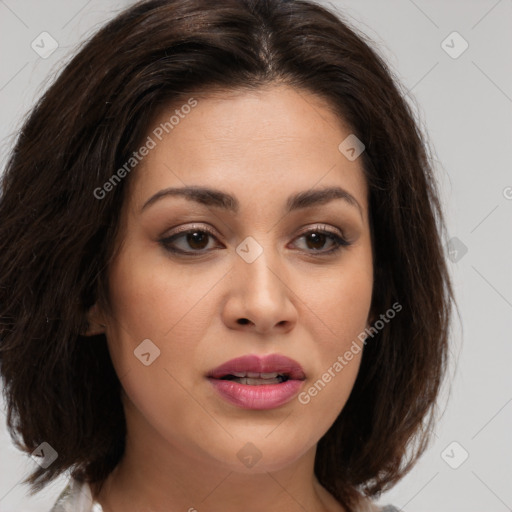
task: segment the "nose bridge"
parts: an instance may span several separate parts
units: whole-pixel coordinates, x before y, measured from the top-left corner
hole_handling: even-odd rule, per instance
[[[254,237],[248,236],[237,246],[236,250],[238,257],[236,262],[237,278],[243,280],[244,288],[261,295],[268,294],[267,298],[279,296],[281,292],[282,281],[275,275],[280,267],[278,260],[275,256],[275,252],[270,243],[264,243],[267,241],[262,241],[262,237],[258,237],[262,243],[258,242]]]
[[[248,320],[255,325],[257,330],[266,331],[277,325],[292,325],[296,315],[293,305],[288,294],[291,293],[285,283],[285,266],[279,259],[278,251],[273,247],[269,237],[260,237],[261,243],[251,236],[247,236],[236,248],[237,256],[233,267],[234,275],[234,285],[231,291],[233,303],[238,305],[231,313],[237,317],[232,319],[239,323],[244,323]]]

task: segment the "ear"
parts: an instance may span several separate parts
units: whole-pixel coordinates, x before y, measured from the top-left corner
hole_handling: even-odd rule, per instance
[[[106,324],[101,311],[96,302],[89,310],[86,315],[87,324],[87,328],[83,334],[85,336],[91,336],[101,334],[105,332]]]

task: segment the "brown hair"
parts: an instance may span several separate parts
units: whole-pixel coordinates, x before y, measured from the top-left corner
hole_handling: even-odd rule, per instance
[[[404,476],[427,446],[439,392],[447,364],[448,336],[453,296],[441,240],[445,227],[427,144],[392,72],[362,34],[357,34],[339,14],[306,0],[150,0],[137,3],[107,24],[82,47],[35,106],[22,128],[3,175],[0,205],[0,361],[7,407],[7,423],[17,447],[31,453],[41,442],[48,442],[59,454],[47,469],[38,468],[26,480],[33,494],[65,470],[81,481],[102,482],[123,456],[126,426],[120,398],[121,385],[110,359],[104,334],[85,339],[86,313],[97,300],[106,300],[106,278],[129,176],[99,201],[93,195],[131,155],[147,132],[150,121],[163,105],[200,90],[250,90],[280,82],[324,98],[366,147],[361,156],[369,192],[375,272],[372,312],[374,318],[398,301],[404,309],[366,345],[355,386],[341,414],[318,444],[315,472],[320,482],[350,511],[360,495],[376,496]]]

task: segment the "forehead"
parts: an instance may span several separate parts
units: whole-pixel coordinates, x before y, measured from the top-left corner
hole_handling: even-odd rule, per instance
[[[240,203],[265,196],[266,200],[304,189],[338,185],[348,189],[358,200],[365,210],[367,192],[361,159],[349,160],[339,150],[339,144],[351,134],[351,130],[323,99],[311,93],[286,86],[275,86],[253,91],[235,91],[193,95],[159,110],[150,124],[146,135],[152,140],[152,148],[137,167],[131,201],[132,205],[140,207],[148,197],[163,188],[190,185],[207,185],[218,189],[229,190],[240,198]]]

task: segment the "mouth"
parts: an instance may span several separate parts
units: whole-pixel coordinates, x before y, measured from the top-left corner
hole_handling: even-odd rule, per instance
[[[303,369],[299,363],[290,358],[280,354],[271,354],[266,356],[249,355],[230,360],[209,372],[206,377],[215,379],[236,381],[248,385],[276,384],[284,382],[288,380],[304,380],[306,377]]]
[[[246,372],[236,372],[233,374],[229,374],[219,378],[222,380],[228,380],[238,382],[239,384],[250,385],[260,385],[279,384],[290,379],[289,375],[285,373],[280,375],[276,372],[268,373]]]
[[[239,407],[249,409],[270,409],[278,407],[288,402],[297,394],[306,378],[305,374],[299,363],[285,356],[278,354],[273,354],[262,357],[255,355],[250,355],[231,360],[208,372],[207,377],[221,397],[230,403]]]

